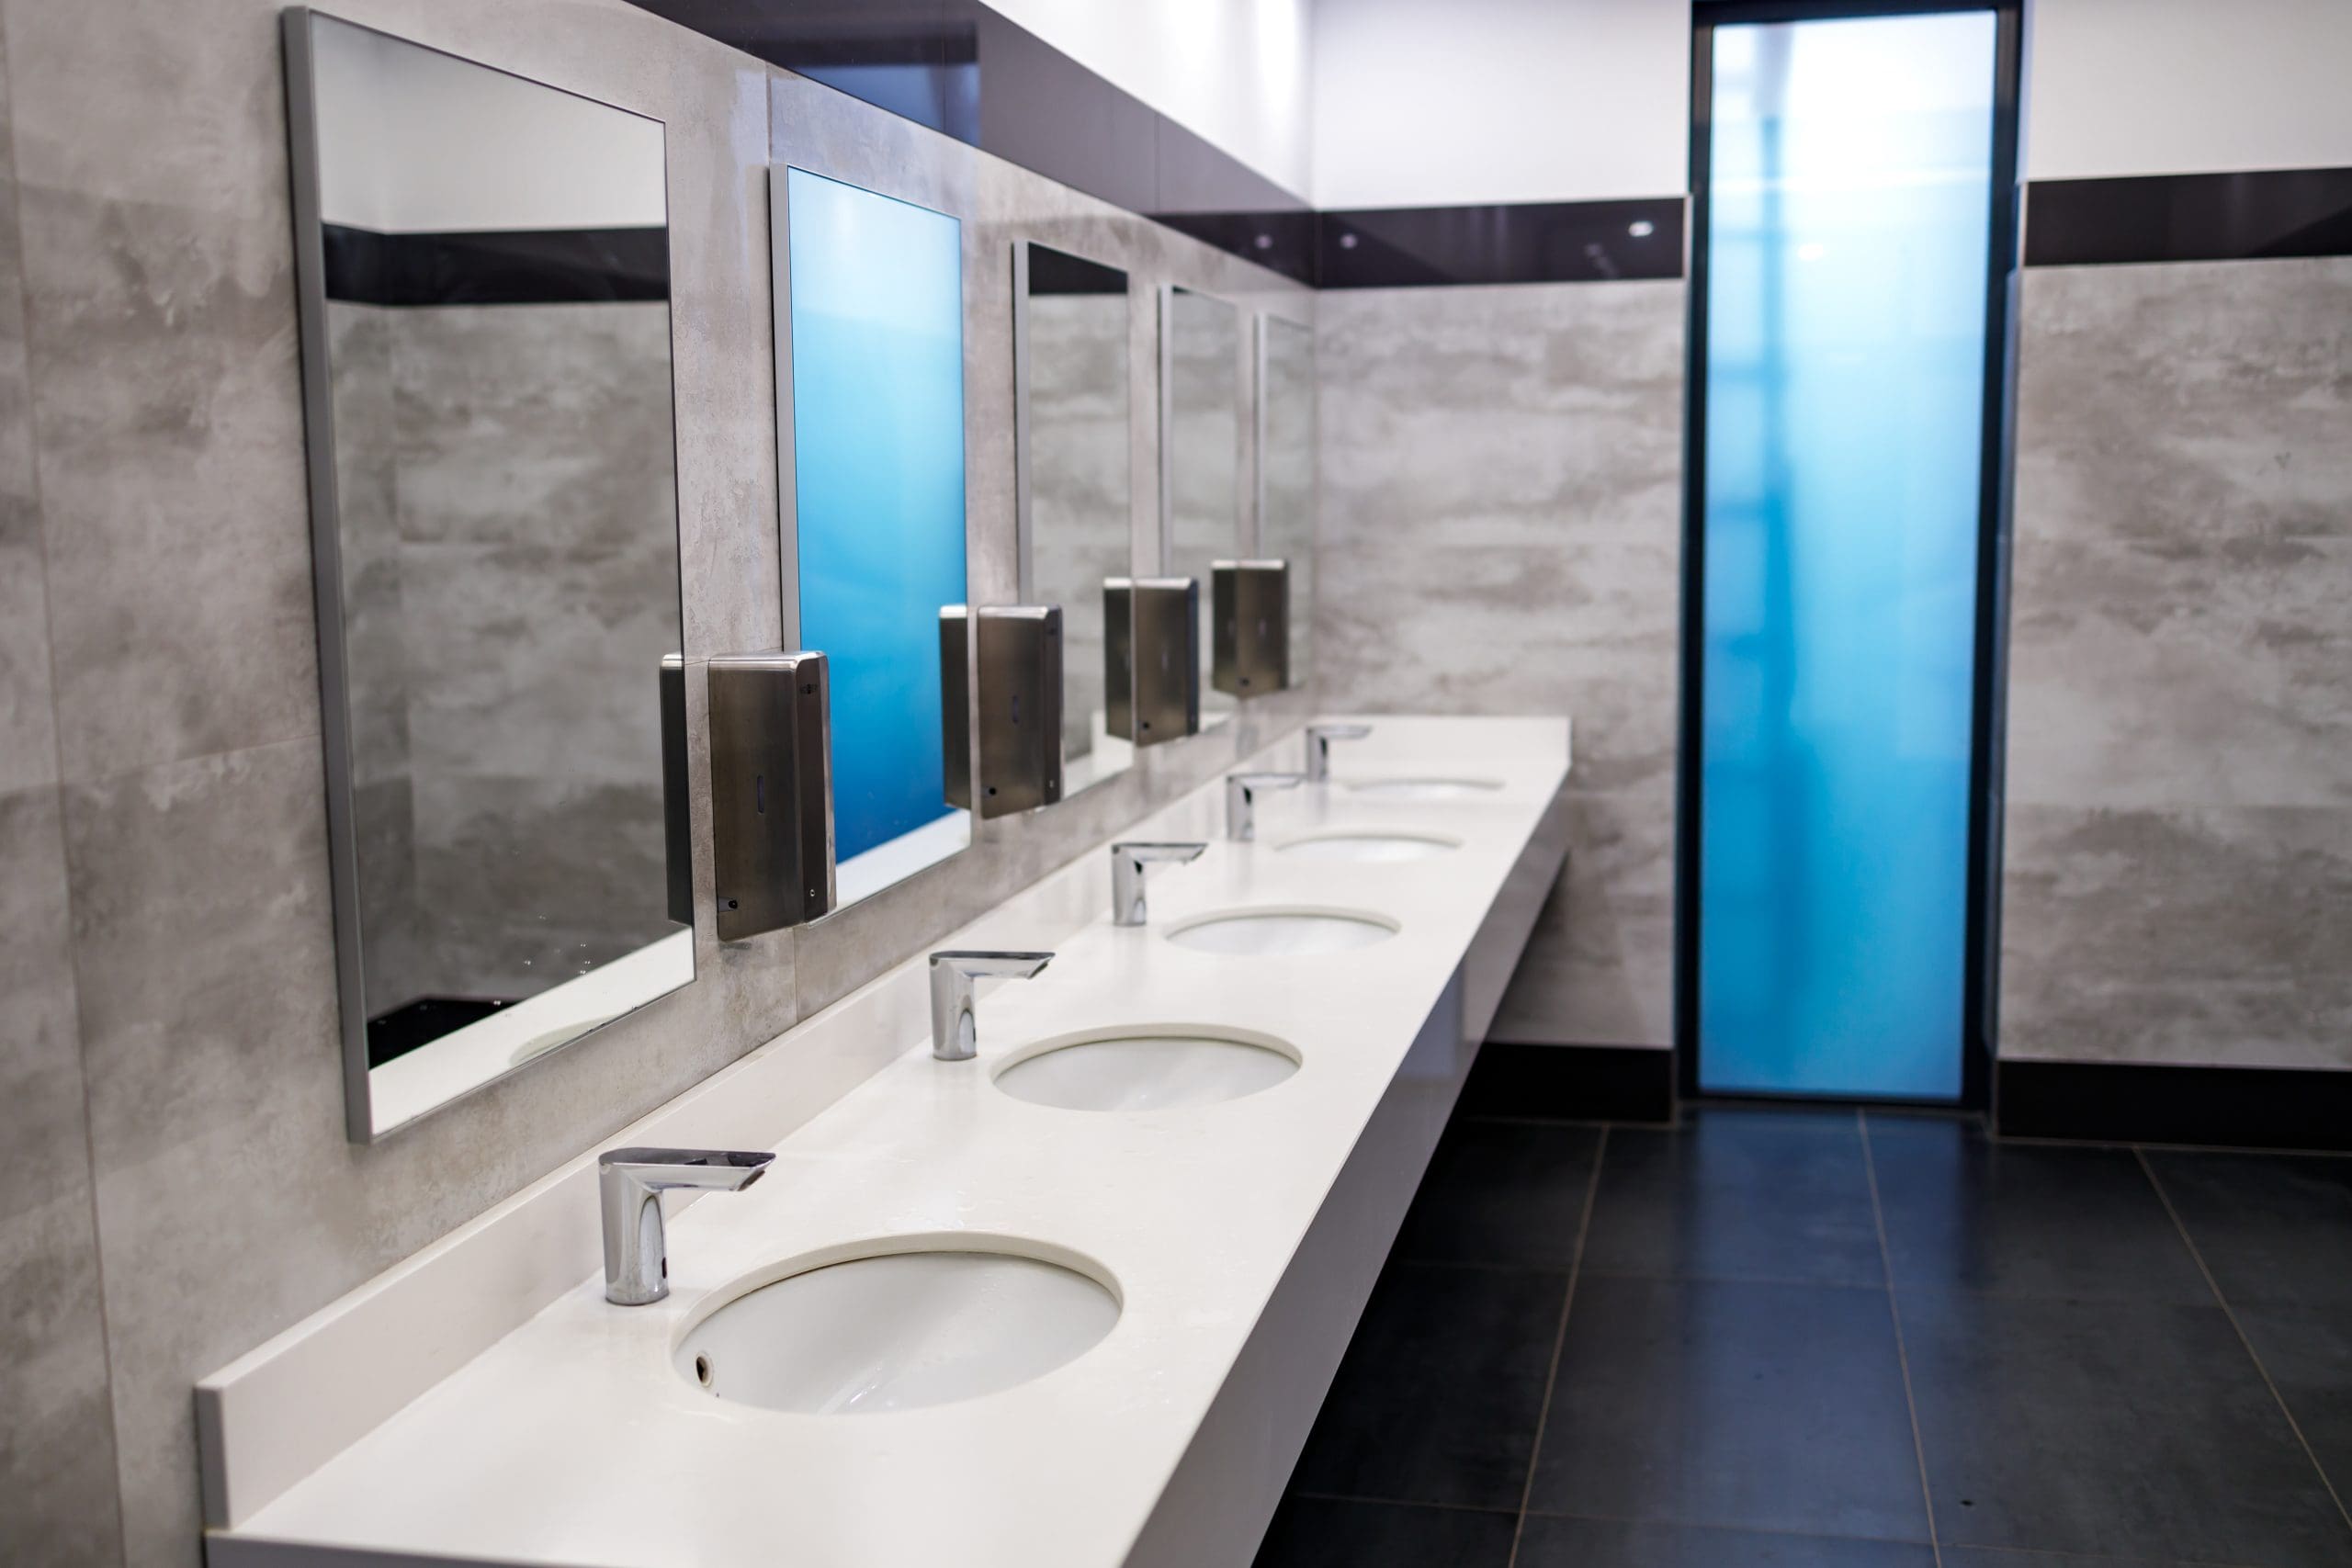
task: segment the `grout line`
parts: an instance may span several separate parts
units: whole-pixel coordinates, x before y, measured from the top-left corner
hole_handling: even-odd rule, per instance
[[[1515,1522],[1510,1555],[1505,1568],[1516,1568],[1541,1453],[1541,1449],[1556,1388],[1557,1378],[1584,1250],[1589,1239],[1600,1177],[1612,1128],[1603,1125],[1595,1151],[1594,1161],[1581,1213],[1575,1257],[1572,1262],[1549,1361],[1537,1426],[1531,1447],[1526,1478]]]
[[[2230,1325],[2245,1348],[2347,1528],[2352,1529],[2352,1510],[2318,1459],[2307,1437],[2240,1322],[2143,1148],[2134,1145],[2133,1153]]]
[[[1942,1568],[1941,1545],[1935,1519],[1934,1506],[1900,1311],[1899,1299],[1894,1287],[1892,1264],[1871,1142],[1867,1111],[1857,1109],[1855,1115],[1862,1150],[1882,1264],[1886,1275],[1887,1299],[1895,1339],[1926,1513],[1931,1551],[1939,1568]]]

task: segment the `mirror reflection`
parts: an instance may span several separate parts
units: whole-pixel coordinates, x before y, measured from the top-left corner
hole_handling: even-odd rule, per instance
[[[1040,244],[1016,246],[1017,436],[1025,602],[1061,607],[1063,639],[1062,786],[1064,798],[1127,769],[1134,758],[1132,742],[1111,733],[1104,637],[1104,583],[1131,575],[1128,277],[1125,272]]]
[[[786,558],[797,558],[797,588],[786,618],[800,647],[826,654],[830,670],[837,904],[842,908],[960,851],[970,842],[970,814],[949,804],[944,734],[946,704],[967,705],[967,689],[947,690],[943,677],[942,612],[966,602],[961,232],[956,219],[799,169],[776,170],[774,207],[787,232],[776,252],[789,340],[778,383],[787,390],[781,470],[795,477]]]
[[[352,1135],[370,1139],[692,979],[691,886],[684,835],[681,626],[674,478],[663,128],[658,122],[325,17],[288,17],[302,291],[339,950]]]
[[[1242,329],[1240,314],[1232,303],[1181,288],[1170,288],[1162,296],[1161,385],[1162,525],[1168,573],[1196,579],[1200,589],[1201,724],[1204,728],[1232,716],[1236,700],[1210,685],[1214,644],[1211,624],[1213,562],[1242,557],[1239,500],[1242,418]]]
[[[1295,687],[1311,676],[1315,577],[1315,481],[1316,388],[1313,334],[1308,328],[1278,317],[1259,317],[1259,555],[1288,563],[1288,680]]]

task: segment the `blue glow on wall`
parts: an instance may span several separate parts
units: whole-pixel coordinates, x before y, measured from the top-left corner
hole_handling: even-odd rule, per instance
[[[1951,1100],[1961,1093],[1979,496],[1996,21],[1975,12],[1716,28],[1713,34],[1707,291],[1699,1009],[1700,1077],[1705,1090]]]
[[[961,234],[956,219],[795,169],[786,172],[792,380],[801,645],[826,653],[831,668],[836,859],[842,861],[945,817],[938,617],[941,607],[966,602]]]

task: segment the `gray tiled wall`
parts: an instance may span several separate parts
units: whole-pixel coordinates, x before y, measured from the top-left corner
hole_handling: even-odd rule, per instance
[[[2352,1068],[2352,260],[2339,257],[2028,270],[2022,290],[2000,1034],[2005,1056]]]
[[[1573,829],[1568,861],[1491,1033],[1510,1042],[1666,1047],[1671,1044],[1671,931],[1679,570],[1684,286],[1673,281],[1329,292],[1317,300],[1322,580],[1318,589],[1319,684],[1333,709],[1571,715]]]
[[[200,1555],[191,1383],[996,901],[1298,718],[1309,694],[1277,699],[1197,743],[1155,750],[1132,773],[1051,813],[984,824],[970,852],[810,931],[724,947],[699,936],[697,983],[379,1145],[352,1146],[343,1130],[276,0],[0,0],[7,71],[0,232],[0,1173],[27,1207],[0,1207],[0,1558],[13,1564],[196,1564]],[[976,599],[1012,596],[1009,242],[1025,234],[1127,266],[1145,289],[1164,279],[1304,310],[1296,286],[689,34],[617,0],[345,0],[336,14],[664,119],[668,133],[681,534],[689,657],[775,645],[781,631],[765,166],[772,153],[866,184],[916,180],[966,221],[970,549]],[[1137,537],[1154,536],[1149,316],[1136,317]],[[696,800],[696,883],[708,897],[708,819]],[[697,773],[705,773],[699,682],[688,682]]]

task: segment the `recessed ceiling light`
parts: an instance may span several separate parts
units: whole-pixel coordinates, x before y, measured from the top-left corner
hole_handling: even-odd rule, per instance
[[[1628,231],[1634,238],[1646,238],[1655,232],[1655,224],[1649,220],[1636,220],[1630,224]]]

